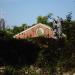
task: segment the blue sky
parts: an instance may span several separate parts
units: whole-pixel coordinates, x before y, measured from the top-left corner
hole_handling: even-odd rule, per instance
[[[63,18],[65,18],[65,14],[66,16],[68,12],[71,11],[72,11],[72,15],[74,20],[75,18],[75,0],[0,0],[0,15],[5,18],[6,22],[7,25],[11,26],[20,25],[24,23],[29,24],[27,25],[31,25],[35,23],[36,23],[37,16],[41,16],[39,15],[43,16],[47,15],[49,13],[53,13],[53,15],[54,17],[59,16]]]

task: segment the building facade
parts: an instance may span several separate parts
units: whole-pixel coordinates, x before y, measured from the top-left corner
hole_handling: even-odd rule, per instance
[[[19,33],[13,36],[14,38],[21,39],[32,38],[39,37],[43,37],[50,38],[54,37],[54,33],[52,28],[44,24],[38,23],[40,24],[37,24]]]

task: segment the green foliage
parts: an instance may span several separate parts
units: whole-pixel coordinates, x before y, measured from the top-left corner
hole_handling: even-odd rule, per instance
[[[4,72],[5,75],[14,75],[15,71],[16,71],[14,67],[10,66],[6,66]]]
[[[52,17],[53,13],[50,13],[46,16],[50,19],[52,19]]]
[[[69,23],[71,21],[72,17],[72,12],[69,12],[67,16],[66,14],[66,19]]]
[[[14,34],[16,34],[24,30],[20,28],[22,27],[20,27],[14,26],[13,31]]]
[[[58,39],[58,40],[46,38],[42,37],[36,38],[31,39],[29,38],[25,40],[18,39],[20,40],[14,39],[12,37],[13,35],[18,33],[22,31],[27,28],[27,25],[25,24],[21,24],[23,25],[19,27],[17,26],[16,26],[12,29],[9,28],[4,31],[0,31],[0,64],[12,65],[13,66],[21,67],[25,65],[29,66],[35,64],[39,67],[42,68],[47,68],[50,72],[52,74],[57,73],[57,71],[59,67],[60,71],[62,71],[67,69],[68,70],[75,68],[75,21],[73,21],[71,20],[72,16],[71,18],[71,13],[66,16],[67,20],[64,20],[63,25],[62,23],[62,27],[63,33],[65,33],[67,37],[67,39],[61,38],[63,39]],[[49,25],[52,25],[52,22],[48,22],[48,17],[46,16],[38,16],[37,21],[37,23],[41,23]],[[14,68],[12,67],[7,67],[6,70],[6,72],[10,73],[12,75],[11,73],[14,72]],[[28,69],[31,73],[35,75],[35,72],[31,71],[30,68],[26,67],[28,68],[23,69],[25,70],[25,69],[27,70]],[[50,17],[51,17],[51,15],[47,15]]]
[[[52,22],[49,22],[48,19],[51,18],[52,14],[51,12],[50,14],[49,14],[46,16],[38,16],[37,19],[37,23],[40,23],[45,24],[51,27],[52,27]]]
[[[67,35],[68,39],[74,38],[75,36],[74,32],[75,34],[75,29],[74,31],[75,27],[75,21],[67,22],[69,21],[64,21],[63,26],[62,24],[63,28],[63,33],[65,33]]]
[[[13,28],[13,32],[12,30],[13,34],[21,33],[20,32],[22,31],[26,29],[27,29],[28,25],[27,27],[27,24],[23,24],[20,26],[14,26]]]
[[[0,30],[0,39],[9,39],[13,38],[13,34],[8,32],[5,30]]]
[[[45,16],[38,16],[37,19],[37,23],[47,24],[48,22],[48,18]]]

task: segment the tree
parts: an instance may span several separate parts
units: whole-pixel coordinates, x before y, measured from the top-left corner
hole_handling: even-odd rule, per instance
[[[69,12],[67,16],[66,14],[66,18],[68,22],[70,22],[72,18],[72,12]]]
[[[27,29],[28,25],[26,24],[22,24],[22,26],[21,26],[23,30]]]
[[[20,26],[14,26],[13,31],[14,34],[16,34],[20,32],[25,30],[25,28],[26,30],[28,26],[26,25],[28,24],[23,24]]]
[[[52,17],[53,13],[50,13],[47,15],[48,19],[52,19]]]
[[[38,16],[37,19],[37,23],[41,23],[46,24],[48,23],[48,17],[46,16]]]
[[[72,17],[72,12],[68,12],[68,14],[66,16],[66,20],[65,20],[63,25],[65,30],[63,31],[66,33],[67,37],[67,39],[69,39],[73,36],[71,36],[72,32],[72,29],[71,29],[73,25],[71,21]]]

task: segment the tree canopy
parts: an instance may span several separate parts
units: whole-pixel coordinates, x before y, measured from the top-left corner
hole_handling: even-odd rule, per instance
[[[14,26],[14,28],[13,29],[9,28],[11,29],[7,29],[4,31],[0,31],[0,52],[1,50],[0,55],[0,63],[15,65],[15,64],[18,65],[22,65],[24,66],[25,64],[30,65],[35,63],[36,64],[40,67],[43,68],[49,68],[50,72],[51,70],[51,74],[52,74],[56,73],[58,68],[59,68],[62,73],[63,70],[67,70],[67,71],[75,68],[75,21],[72,20],[72,13],[70,13],[66,16],[66,20],[63,20],[62,26],[62,30],[65,35],[66,33],[67,38],[63,39],[65,38],[55,40],[55,39],[44,38],[42,37],[30,39],[19,40],[11,38],[10,40],[9,36],[16,34],[26,29],[27,27],[28,29],[28,25],[26,24],[22,24],[22,26]],[[49,25],[53,25],[51,24],[53,23],[48,21],[48,16],[38,16],[37,21],[37,23],[41,23]]]

